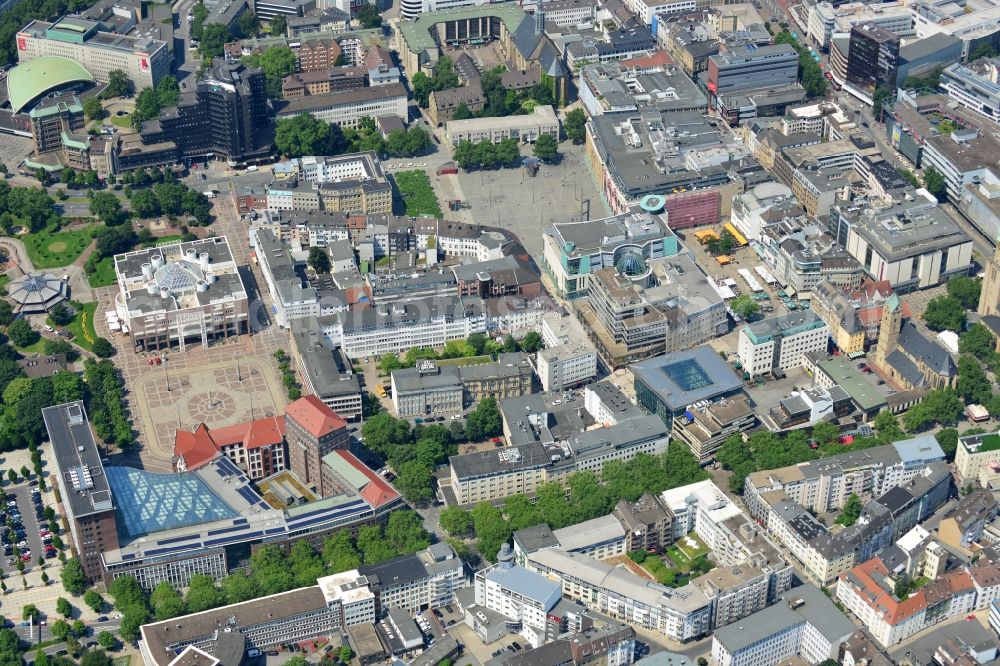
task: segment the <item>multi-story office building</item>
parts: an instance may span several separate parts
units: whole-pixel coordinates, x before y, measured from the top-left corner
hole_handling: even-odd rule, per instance
[[[520,632],[532,647],[537,647],[545,641],[548,612],[560,601],[562,594],[559,583],[537,573],[514,564],[514,554],[508,543],[504,543],[497,557],[497,565],[475,573],[475,605],[487,609],[508,619],[512,625],[520,625]],[[481,618],[475,615],[475,606],[469,614],[474,627],[477,620],[485,622],[485,615]]]
[[[190,87],[182,85],[180,98],[176,106],[162,110],[159,117],[143,123],[140,133],[144,145],[173,144],[179,157],[217,156],[234,163],[262,158],[270,154],[272,137],[263,70],[238,63],[216,59],[211,68]]]
[[[374,565],[366,565],[359,568],[358,573],[366,579],[368,588],[374,593],[376,599],[375,614],[380,617],[388,609],[397,608],[412,614],[429,609],[442,607],[454,601],[454,592],[464,581],[464,565],[451,546],[445,543],[439,543],[430,546],[419,553],[393,558]]]
[[[851,27],[847,69],[847,82],[869,96],[873,95],[875,90],[879,88],[895,89],[900,57],[901,40],[898,35],[873,23],[865,23]]]
[[[289,247],[282,243],[269,228],[251,228],[250,233],[250,244],[253,249],[265,283],[271,296],[275,310],[275,321],[279,326],[288,327],[291,321],[318,316],[321,311],[318,294],[315,288],[305,284],[296,269],[296,262],[292,259]]]
[[[171,47],[163,40],[155,27],[140,23],[135,9],[122,9],[121,20],[111,23],[75,15],[67,15],[52,22],[34,20],[20,30],[15,37],[19,63],[46,56],[61,56],[82,64],[93,77],[106,83],[112,70],[122,70],[137,89],[154,87],[162,78],[170,73],[173,62]]]
[[[547,105],[540,105],[535,107],[531,114],[491,118],[476,118],[461,120],[449,120],[446,124],[446,135],[453,146],[463,141],[478,143],[485,141],[496,144],[503,140],[513,139],[523,143],[534,143],[541,135],[548,135],[558,139],[560,128],[560,124],[551,106]]]
[[[336,414],[316,396],[310,395],[299,399],[287,406],[285,415],[286,437],[288,448],[288,466],[304,484],[316,486],[319,496],[326,497],[334,494],[337,490],[334,483],[322,471],[324,457],[336,450],[344,450],[349,448],[349,434],[344,420]]]
[[[801,657],[807,664],[839,659],[840,647],[855,631],[854,625],[817,587],[807,584],[785,591],[777,603],[746,618],[741,622],[717,629],[713,635],[712,648],[712,661],[720,666],[771,666],[790,658]]]
[[[763,320],[745,325],[740,329],[737,352],[745,371],[753,377],[771,374],[774,370],[787,371],[802,364],[806,353],[826,350],[828,345],[829,329],[823,320],[809,309]]]
[[[741,91],[796,84],[798,75],[798,53],[787,43],[761,47],[753,46],[737,47],[726,52],[709,57],[706,78],[708,90],[713,99]]]
[[[356,128],[364,117],[370,118],[387,115],[407,118],[407,94],[403,84],[398,83],[363,88],[325,95],[312,95],[287,101],[277,114],[278,119],[289,118],[305,113],[310,114],[325,122],[346,127]]]
[[[397,416],[405,418],[414,416],[461,413],[464,405],[463,397],[464,393],[458,366],[439,366],[435,361],[423,360],[418,363],[416,367],[396,370],[391,375],[392,400]]]
[[[777,219],[802,215],[804,211],[793,195],[791,188],[780,183],[766,182],[755,186],[751,190],[735,195],[732,202],[731,222],[748,241],[753,242],[759,239],[763,228]]]
[[[707,98],[694,82],[681,70],[675,67],[665,52],[659,51],[657,55],[647,58],[583,66],[580,72],[580,99],[590,116],[646,110],[701,110],[707,107]],[[652,57],[660,60],[646,64]],[[641,66],[633,63],[643,62]]]
[[[792,501],[818,514],[840,509],[853,493],[863,499],[881,496],[893,488],[911,482],[928,463],[945,461],[944,452],[932,436],[921,436],[887,445],[851,452],[777,469],[760,471],[748,475],[745,485],[744,500],[748,510],[754,518],[761,519],[766,515],[768,508],[761,495],[780,490]]]
[[[116,527],[116,504],[102,462],[103,455],[97,447],[83,403],[78,401],[45,408],[42,414],[49,440],[52,444],[54,468],[52,475],[56,480],[75,549],[88,581],[95,582],[103,579],[102,553],[118,547],[118,533]]]
[[[323,95],[362,88],[368,83],[368,72],[363,66],[342,66],[320,71],[304,71],[287,76],[282,81],[281,89],[283,99],[295,99],[313,95]]]
[[[993,59],[983,59],[967,64],[953,63],[943,69],[940,79],[940,86],[942,91],[964,108],[987,117],[995,123],[1000,123],[1000,85],[998,85],[998,62]]]
[[[945,178],[948,196],[953,201],[964,202],[968,188],[983,184],[990,188],[998,181],[990,156],[1000,151],[1000,141],[993,134],[991,121],[985,116],[967,110],[945,95],[912,95],[906,92],[899,92],[899,100],[884,112],[887,138],[892,146],[918,167],[934,166]],[[952,133],[941,133],[936,127],[937,118],[944,116],[960,127]],[[991,221],[994,226],[982,226],[977,216],[970,216],[980,227],[984,234],[990,235],[996,224],[994,212]]]
[[[440,347],[450,340],[467,339],[472,333],[486,333],[486,312],[482,300],[450,296],[419,299],[411,301],[392,303],[341,313],[319,316],[318,321],[320,330],[332,345],[341,347],[347,355],[353,358],[405,351],[414,347]]]
[[[293,321],[291,328],[293,348],[297,359],[305,393],[315,395],[341,417],[349,421],[361,420],[363,414],[363,390],[358,376],[353,373],[352,365],[340,349],[331,350],[322,344],[315,319],[310,318]]]
[[[626,253],[630,256],[637,254],[646,260],[676,255],[679,250],[678,240],[667,225],[663,216],[642,212],[631,212],[602,219],[578,222],[558,223],[546,228],[543,238],[543,269],[551,276],[560,295],[572,300],[586,296],[590,287],[591,276],[597,270],[616,266]]]
[[[636,404],[647,413],[658,415],[669,428],[673,428],[673,420],[682,415],[689,406],[714,402],[742,394],[743,385],[740,377],[721,359],[716,351],[706,344],[693,349],[671,353],[634,364],[631,368],[635,383]]]
[[[674,440],[687,444],[700,462],[709,461],[730,435],[750,430],[757,422],[757,416],[747,396],[743,395],[731,397],[700,406],[690,405],[683,414],[673,419],[672,436]]]
[[[216,237],[134,251],[114,256],[114,263],[119,293],[115,299],[116,310],[120,320],[127,326],[136,352],[163,350],[178,345],[182,352],[190,341],[198,341],[204,346],[213,341],[243,334],[248,331],[249,307],[248,297],[226,237]]]
[[[954,276],[967,274],[971,268],[972,256],[972,241],[957,225],[930,195],[918,190],[886,205],[850,204],[834,207],[837,240],[862,266],[867,274],[877,281],[887,280],[897,294],[936,285]]]
[[[699,266],[686,254],[646,261],[637,251],[620,252],[615,267],[596,270],[590,276],[588,298],[574,303],[578,315],[604,362],[609,368],[618,368],[629,363],[659,354],[689,348],[712,339],[726,330],[725,303]]]
[[[624,407],[624,412],[615,409],[614,418],[608,418],[611,404],[618,405],[627,401],[624,397],[608,398],[606,394],[617,392],[615,388],[601,383],[601,400],[589,395],[582,406],[574,400],[563,400],[557,395],[530,395],[501,401],[500,407],[504,417],[504,434],[509,446],[505,448],[450,457],[450,477],[440,481],[440,491],[449,505],[468,505],[501,499],[517,493],[531,495],[544,481],[561,480],[574,471],[589,471],[599,474],[607,460],[629,460],[640,452],[654,455],[665,451],[668,441],[668,431],[657,418],[644,415],[635,408]]]
[[[825,226],[806,216],[784,218],[764,226],[755,246],[758,252],[763,258],[770,272],[788,294],[802,297],[810,293],[822,280],[828,280],[841,287],[853,291],[861,287],[864,271],[859,261],[838,245]]]
[[[535,370],[544,392],[556,392],[585,383],[596,377],[598,353],[584,333],[581,325],[574,315],[548,312],[543,315],[542,320],[541,334],[545,346],[535,354]]]
[[[340,156],[310,156],[291,159],[274,165],[274,177],[288,185],[301,184],[314,193],[315,201],[322,210],[333,212],[374,214],[388,214],[392,212],[392,187],[385,175],[382,165],[373,151]],[[275,199],[272,206],[272,196],[269,190],[267,207],[272,210],[313,209],[313,198],[303,204],[292,199],[286,203]],[[270,191],[285,189],[275,182]]]
[[[860,2],[854,2],[843,4],[820,1],[809,9],[808,34],[821,50],[827,50],[833,37],[838,35],[849,36],[852,26],[860,24],[876,25],[903,38],[915,37],[916,31],[910,6],[901,2],[884,3],[874,6]]]

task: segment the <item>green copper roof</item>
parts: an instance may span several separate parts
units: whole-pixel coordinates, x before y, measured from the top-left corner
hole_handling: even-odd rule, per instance
[[[66,83],[95,80],[83,65],[71,59],[59,56],[44,56],[20,64],[10,70],[7,79],[8,95],[13,111],[19,112],[31,101],[42,94]]]

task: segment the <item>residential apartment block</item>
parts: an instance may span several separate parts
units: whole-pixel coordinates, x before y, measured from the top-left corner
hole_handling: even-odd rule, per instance
[[[580,322],[571,314],[553,313],[545,313],[542,318],[541,335],[545,346],[535,354],[535,370],[544,392],[555,392],[574,387],[592,380],[597,374],[598,354],[582,329]]]
[[[1000,433],[991,433],[987,434],[971,435],[959,438],[955,458],[955,466],[963,482],[967,482],[978,477],[982,467],[988,465],[1000,465]]]
[[[436,543],[415,554],[398,557],[377,564],[360,566],[357,573],[363,577],[375,598],[375,615],[380,616],[389,609],[401,609],[412,615],[424,610],[443,607],[453,601],[455,592],[465,582],[464,565],[453,549],[446,543]]]

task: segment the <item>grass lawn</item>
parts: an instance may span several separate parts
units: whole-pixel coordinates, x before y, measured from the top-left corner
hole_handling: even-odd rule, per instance
[[[698,557],[708,552],[708,548],[697,535],[692,532],[676,542],[668,549],[667,554],[680,565],[691,562]]]
[[[11,276],[5,273],[0,275],[0,294],[6,293],[7,286],[11,280]]]
[[[131,114],[124,116],[111,115],[110,119],[110,123],[116,127],[128,129],[132,129],[132,125]]]
[[[87,204],[91,203],[89,197],[85,196],[69,196],[60,203],[68,203]]]
[[[93,344],[97,337],[93,320],[96,311],[97,303],[87,303],[82,305],[76,316],[65,328],[72,332],[74,335],[73,343],[88,351],[92,351]]]
[[[156,245],[161,246],[180,242],[182,239],[182,235],[178,234],[177,235],[173,235],[158,237],[156,240]]]
[[[45,339],[40,336],[38,340],[31,345],[23,347],[14,345],[17,350],[23,354],[27,355],[34,354],[44,354],[44,345]]]
[[[431,216],[439,218],[443,215],[427,174],[423,171],[413,170],[398,172],[394,174],[397,187],[403,199],[405,207],[405,214],[409,216]]]
[[[35,267],[41,269],[62,267],[71,264],[87,248],[91,241],[90,228],[85,227],[71,230],[52,233],[48,230],[27,234],[21,237],[24,242],[29,256]]]
[[[88,281],[91,287],[96,288],[108,286],[115,284],[116,278],[113,261],[113,257],[103,257],[96,265],[97,270],[93,273],[87,275]]]
[[[124,655],[113,659],[112,666],[130,666],[131,659],[131,655]]]

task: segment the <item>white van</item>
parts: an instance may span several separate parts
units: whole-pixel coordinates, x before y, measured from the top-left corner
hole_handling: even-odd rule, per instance
[[[246,171],[249,172],[255,172],[259,171],[259,167],[257,165],[254,165],[247,167]]]
[[[214,199],[216,196],[216,192],[211,190],[207,191],[204,191],[203,194],[205,196],[209,199]]]

